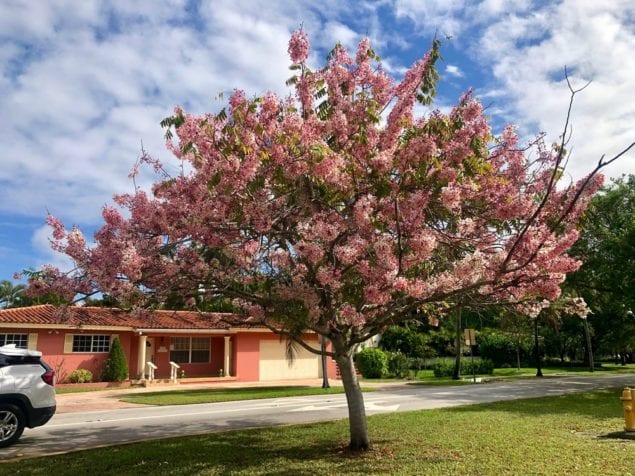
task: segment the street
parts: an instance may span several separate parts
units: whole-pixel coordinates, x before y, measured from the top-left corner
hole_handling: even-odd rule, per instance
[[[58,413],[46,426],[26,430],[18,444],[0,451],[0,460],[11,460],[17,457],[32,457],[144,440],[217,432],[235,429],[321,421],[345,418],[347,414],[345,395],[333,395],[297,397],[161,407],[155,406],[71,413]],[[367,414],[427,409],[532,397],[549,396],[614,387],[635,386],[635,374],[535,379],[460,386],[438,386],[402,385],[364,394]]]

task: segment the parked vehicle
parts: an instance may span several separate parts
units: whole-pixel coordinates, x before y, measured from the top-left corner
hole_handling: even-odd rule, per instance
[[[41,352],[18,348],[13,343],[0,347],[0,447],[5,447],[17,442],[26,427],[31,428],[43,425],[49,421],[55,413],[56,405],[54,383],[55,373],[41,358]]]

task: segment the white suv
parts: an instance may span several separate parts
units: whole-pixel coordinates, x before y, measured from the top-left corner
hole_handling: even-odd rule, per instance
[[[54,383],[54,372],[41,358],[41,352],[17,348],[14,344],[10,344],[0,347],[0,447],[6,447],[16,442],[22,434],[25,427],[31,428],[43,425],[51,419],[55,412],[56,406]]]

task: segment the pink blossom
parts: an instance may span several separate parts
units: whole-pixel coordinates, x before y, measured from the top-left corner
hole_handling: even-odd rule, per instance
[[[289,43],[288,52],[293,63],[296,64],[304,63],[308,57],[309,45],[308,35],[302,30],[296,30],[292,35]]]
[[[189,161],[182,174],[172,178],[165,177],[161,163],[144,154],[134,168],[149,167],[158,175],[152,187],[113,197],[114,203],[102,209],[103,224],[89,244],[78,228],[65,228],[61,221],[49,215],[53,248],[72,258],[76,267],[69,274],[48,266],[29,284],[30,293],[54,292],[71,301],[79,293],[106,292],[133,304],[164,302],[176,292],[189,305],[199,289],[209,289],[235,301],[249,323],[278,318],[278,324],[298,324],[317,331],[345,336],[363,336],[410,317],[409,310],[480,300],[518,306],[532,316],[560,296],[562,279],[581,264],[567,254],[578,237],[578,222],[603,178],[598,174],[575,183],[549,185],[558,156],[540,137],[528,153],[511,125],[495,140],[481,104],[468,92],[449,113],[438,110],[422,113],[415,106],[422,79],[431,74],[432,56],[426,53],[397,84],[382,68],[367,39],[361,40],[354,58],[339,44],[324,68],[308,71],[309,42],[305,31],[294,31],[287,49],[294,64],[300,65],[294,93],[282,99],[270,92],[260,98],[236,89],[230,97],[226,118],[215,114],[194,115],[177,106],[174,113],[184,120],[166,146],[178,159]],[[293,308],[302,319],[289,323],[280,313]],[[573,303],[570,312],[584,311],[581,303]]]

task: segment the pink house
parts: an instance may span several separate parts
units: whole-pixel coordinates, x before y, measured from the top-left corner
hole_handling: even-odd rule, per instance
[[[88,369],[99,380],[113,338],[118,335],[128,360],[130,379],[142,379],[147,376],[150,361],[156,367],[155,378],[170,378],[171,361],[177,363],[186,377],[223,377],[239,381],[262,381],[284,379],[320,378],[322,374],[319,356],[302,349],[291,363],[286,359],[284,341],[268,329],[242,326],[231,326],[223,321],[223,314],[186,311],[150,311],[138,316],[121,309],[93,307],[68,307],[63,312],[51,304],[0,310],[0,346],[14,342],[17,346],[42,351],[45,360],[57,371],[58,381],[63,382],[74,369]],[[329,378],[336,378],[336,364],[329,358],[327,362],[327,374]],[[315,348],[320,348],[317,336],[307,335],[305,340]]]

